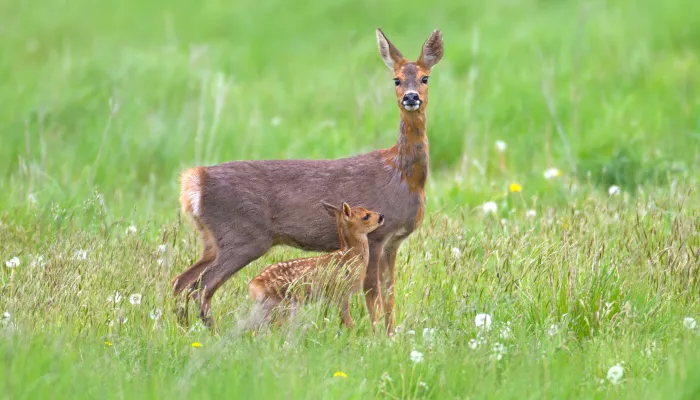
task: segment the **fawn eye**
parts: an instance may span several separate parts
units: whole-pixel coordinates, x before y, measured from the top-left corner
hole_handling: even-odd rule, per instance
[[[425,77],[422,77],[421,81],[423,84],[427,84],[428,82],[428,78],[430,77],[426,76],[423,76]]]
[[[368,221],[370,218],[370,214],[366,214],[363,218],[363,220]]]
[[[394,78],[395,87],[396,86],[400,86],[401,82],[399,78]]]

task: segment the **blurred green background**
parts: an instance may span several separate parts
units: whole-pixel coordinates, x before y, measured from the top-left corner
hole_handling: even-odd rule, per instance
[[[673,176],[695,176],[700,138],[700,3],[691,0],[655,1],[447,1],[432,3],[412,1],[319,1],[300,4],[282,1],[124,1],[46,0],[39,2],[16,1],[0,3],[0,123],[2,127],[0,153],[0,207],[11,210],[28,202],[72,204],[80,202],[95,188],[106,196],[111,214],[172,219],[177,209],[177,174],[183,167],[242,159],[281,158],[335,158],[391,146],[397,136],[398,118],[390,74],[379,58],[373,29],[381,27],[406,56],[416,57],[432,28],[444,31],[445,58],[433,71],[428,125],[432,174],[429,206],[472,205],[491,199],[513,180],[523,184],[525,196],[542,195],[544,168],[557,167],[573,182],[589,182],[605,190],[613,183],[634,191],[637,185],[666,183]],[[506,171],[500,169],[493,142],[506,141]]]

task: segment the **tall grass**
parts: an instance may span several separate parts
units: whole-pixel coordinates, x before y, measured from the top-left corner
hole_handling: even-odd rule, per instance
[[[695,398],[700,395],[699,320],[700,216],[698,208],[698,143],[700,6],[691,0],[653,1],[388,2],[225,2],[47,1],[0,3],[0,126],[0,313],[4,313],[0,330],[0,391],[2,398],[217,398],[223,396],[269,398]],[[197,258],[199,245],[191,229],[181,224],[177,211],[177,174],[183,167],[238,159],[342,157],[394,144],[399,124],[390,75],[378,57],[373,30],[379,25],[406,55],[417,56],[423,41],[434,27],[444,32],[446,56],[433,71],[428,118],[431,158],[427,219],[402,247],[397,264],[397,334],[392,338],[371,334],[361,295],[353,299],[354,330],[341,329],[335,312],[325,319],[321,304],[306,305],[295,323],[252,332],[239,329],[251,306],[245,283],[266,264],[302,255],[300,250],[277,248],[236,275],[216,295],[213,306],[220,335],[212,337],[198,322],[185,331],[176,324],[168,281]],[[475,324],[477,314],[489,314],[491,329]],[[608,379],[609,368],[622,366],[622,380]],[[562,176],[544,178],[546,168],[558,168]],[[507,144],[503,153],[494,146],[497,139]]]

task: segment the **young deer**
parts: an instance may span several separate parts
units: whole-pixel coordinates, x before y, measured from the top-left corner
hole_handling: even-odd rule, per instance
[[[298,284],[305,300],[325,295],[331,300],[340,300],[342,325],[351,328],[354,324],[349,312],[349,300],[351,295],[359,290],[365,278],[365,272],[369,259],[369,244],[367,235],[381,226],[384,222],[384,215],[359,207],[350,208],[345,202],[340,209],[324,202],[324,206],[330,215],[335,218],[340,244],[340,250],[315,257],[298,259],[277,263],[267,267],[249,283],[250,296],[256,303],[256,308],[262,311],[263,317],[268,320],[271,312],[285,299],[292,299],[294,314],[297,301],[295,293]]]
[[[203,250],[201,258],[171,282],[175,296],[186,288],[188,295],[180,314],[181,321],[187,318],[187,300],[191,297],[199,301],[199,316],[207,326],[211,326],[211,300],[217,289],[236,272],[263,255],[273,246],[282,244],[308,250],[323,251],[338,250],[340,244],[334,225],[321,215],[322,200],[338,205],[343,199],[350,203],[385,212],[387,223],[369,235],[369,262],[363,287],[370,318],[374,327],[383,308],[387,333],[393,334],[394,267],[399,246],[422,222],[425,208],[425,188],[429,161],[426,131],[426,110],[428,103],[428,79],[432,68],[443,57],[443,44],[441,32],[435,29],[424,44],[418,61],[408,61],[378,28],[376,33],[381,57],[393,73],[400,118],[398,141],[393,147],[346,158],[331,160],[274,160],[234,161],[212,166],[188,169],[182,173],[180,201],[183,213],[192,217],[203,240]],[[384,287],[386,300],[382,300],[380,280]]]

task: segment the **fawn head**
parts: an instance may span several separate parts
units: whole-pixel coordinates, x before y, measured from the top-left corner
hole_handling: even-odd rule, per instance
[[[346,228],[351,235],[365,235],[379,228],[384,222],[384,215],[376,212],[370,211],[362,207],[350,207],[347,203],[343,202],[340,208],[325,202],[322,203],[328,214],[335,218],[339,226]]]
[[[438,63],[444,54],[442,36],[440,30],[434,30],[424,44],[418,60],[414,62],[407,60],[395,46],[388,39],[381,30],[377,29],[376,33],[381,57],[384,62],[392,71],[394,75],[394,81],[396,88],[397,102],[400,109],[409,112],[420,110],[424,111],[428,102],[428,82],[432,67]]]

